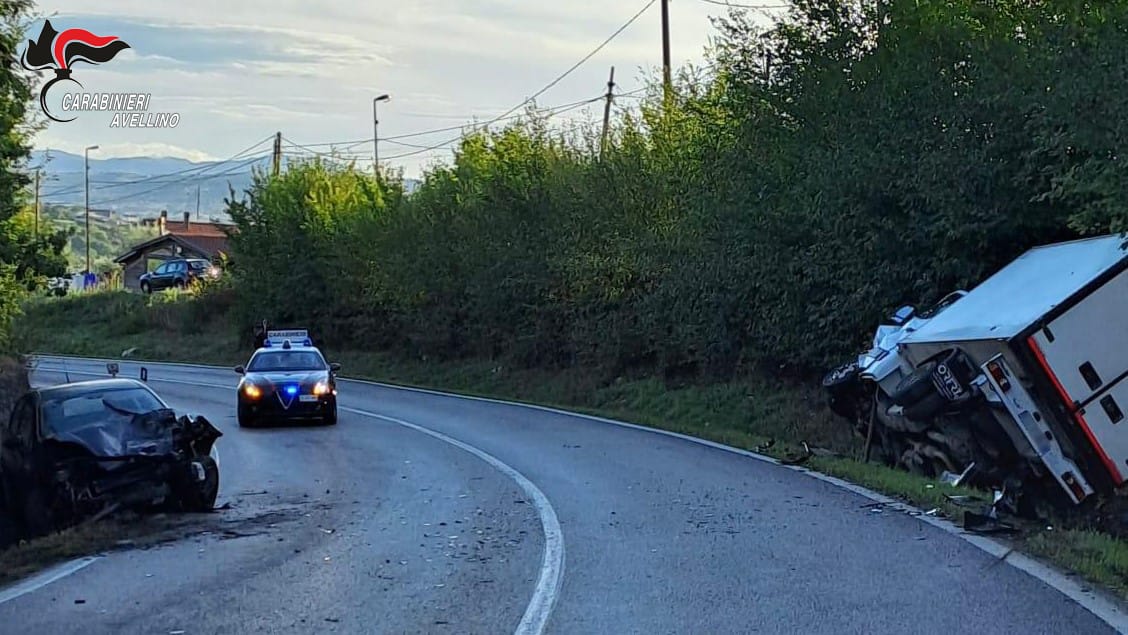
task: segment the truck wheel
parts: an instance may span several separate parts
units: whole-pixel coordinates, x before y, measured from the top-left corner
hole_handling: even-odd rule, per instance
[[[937,365],[937,361],[929,361],[917,368],[910,374],[902,379],[890,396],[891,401],[895,404],[907,409],[932,394],[939,396],[932,382],[932,374]]]
[[[827,373],[822,380],[822,385],[828,396],[828,407],[835,414],[846,419],[853,421],[857,416],[859,393],[859,369],[856,360],[841,365]]]
[[[903,412],[905,417],[916,422],[925,423],[929,422],[938,415],[943,412],[948,405],[948,401],[941,395],[934,391],[911,405],[903,406]]]
[[[825,375],[822,381],[823,387],[831,390],[840,389],[850,385],[857,380],[859,373],[858,362],[855,360],[841,365],[830,371]]]

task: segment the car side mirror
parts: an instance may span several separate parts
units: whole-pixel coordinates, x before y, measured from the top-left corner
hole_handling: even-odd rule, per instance
[[[331,372],[336,373],[340,371],[341,367],[342,366],[338,363],[332,363],[331,362],[330,367]]]
[[[245,374],[245,370],[244,366],[240,365],[234,368],[235,373],[240,374],[240,375]]]
[[[894,324],[899,325],[903,324],[909,320],[914,316],[916,311],[914,306],[906,305],[898,309],[893,315],[891,319]]]

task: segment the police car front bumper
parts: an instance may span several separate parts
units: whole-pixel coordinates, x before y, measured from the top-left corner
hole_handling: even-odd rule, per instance
[[[250,398],[240,393],[239,406],[243,415],[255,418],[286,419],[317,419],[333,413],[336,407],[336,396],[330,393],[323,395],[304,394],[288,396],[280,392],[268,392],[255,399]]]

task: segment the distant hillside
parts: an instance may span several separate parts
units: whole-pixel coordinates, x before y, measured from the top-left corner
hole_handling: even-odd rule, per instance
[[[229,186],[239,194],[252,185],[252,168],[267,170],[270,166],[270,158],[244,159],[228,162],[192,162],[184,159],[168,157],[93,158],[89,159],[90,177],[90,203],[92,208],[156,217],[162,209],[174,217],[183,212],[196,212],[198,187],[200,217],[205,218],[220,215],[225,207],[224,199],[229,196]],[[64,205],[80,205],[84,203],[83,156],[60,151],[33,151],[28,168],[42,168],[41,198],[46,203]],[[405,184],[408,192],[414,191],[417,182],[409,179]],[[283,167],[291,159],[283,155]]]

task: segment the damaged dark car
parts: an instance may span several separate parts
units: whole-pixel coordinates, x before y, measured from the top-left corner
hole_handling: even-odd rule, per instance
[[[218,465],[212,455],[215,442],[223,434],[202,416],[179,416],[147,385],[132,379],[107,379],[63,384],[29,391],[18,400],[8,422],[0,428],[0,548],[17,540],[43,535],[91,517],[124,508],[206,512],[214,507],[219,485]]]

